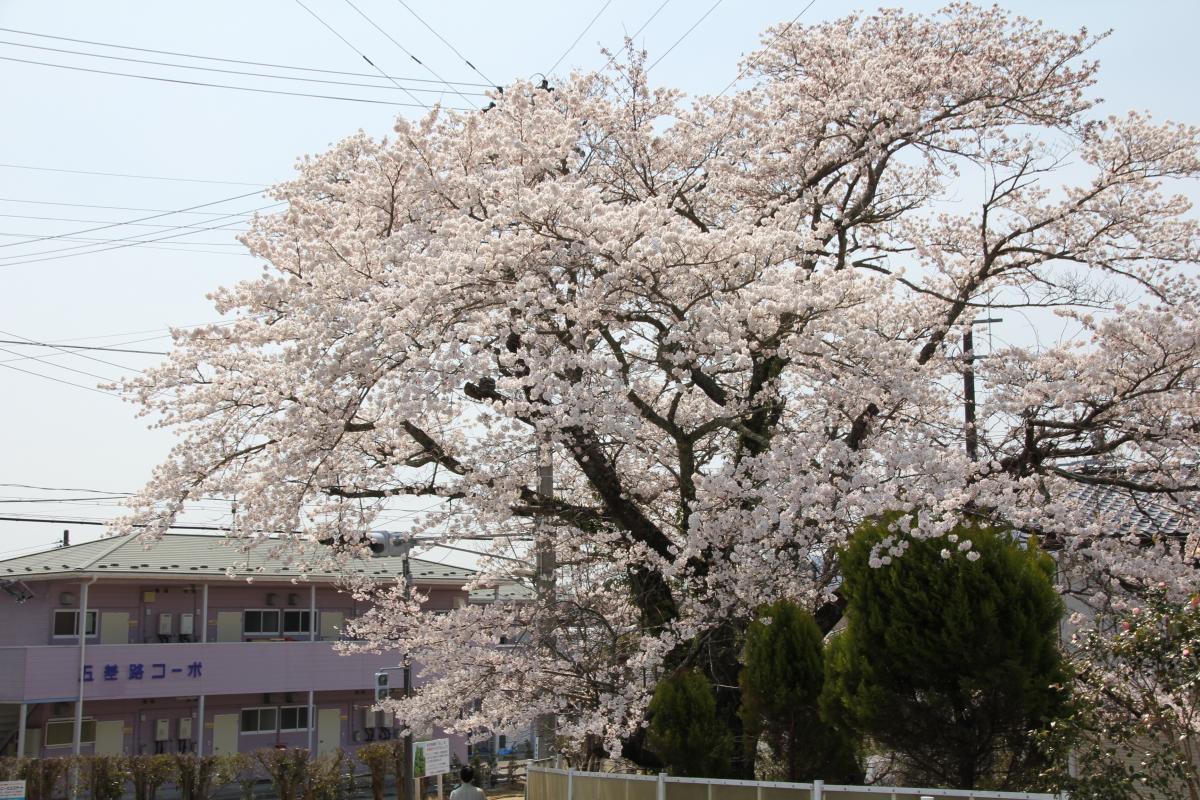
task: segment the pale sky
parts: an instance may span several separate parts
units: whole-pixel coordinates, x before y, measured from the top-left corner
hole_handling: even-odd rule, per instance
[[[257,273],[262,267],[235,243],[233,230],[194,230],[241,223],[236,215],[268,204],[256,190],[289,177],[294,161],[360,129],[374,136],[389,135],[396,112],[414,118],[425,109],[214,88],[57,68],[28,62],[280,91],[411,102],[295,0],[185,3],[144,0],[0,0],[0,50],[0,338],[157,351],[169,346],[165,328],[217,321],[205,293]],[[439,82],[498,83],[550,73],[603,66],[601,47],[615,48],[658,12],[636,39],[653,61],[673,47],[651,73],[652,80],[696,95],[719,92],[737,73],[738,57],[755,47],[765,26],[793,19],[809,2],[799,2],[589,0],[575,3],[400,0],[353,0],[355,6],[396,41],[390,41],[343,0],[304,0],[304,4],[390,75],[403,77],[423,102],[486,103],[474,87],[455,84],[466,100]],[[93,390],[96,385],[155,363],[159,356],[79,350],[72,353],[0,343],[0,515],[102,520],[120,513],[113,500],[23,503],[32,498],[106,497],[77,490],[136,491],[171,445],[170,434],[149,430],[129,403]],[[1061,29],[1114,30],[1093,54],[1102,61],[1098,94],[1108,114],[1142,109],[1161,119],[1200,124],[1200,57],[1194,35],[1200,24],[1200,2],[1178,0],[1136,3],[1075,0],[999,3]],[[101,534],[95,526],[0,521],[0,559],[56,541],[66,526],[77,543]],[[377,88],[273,79],[80,55],[76,53],[369,84]],[[368,77],[291,71],[114,48],[63,39],[360,74]],[[870,4],[814,0],[799,22],[830,20]],[[227,524],[227,506],[210,502],[187,516],[187,523]],[[1016,318],[996,333],[1019,340],[1028,334]],[[479,70],[474,71],[406,8],[406,4]],[[904,9],[929,12],[943,3],[909,2]],[[432,557],[458,564],[471,557],[442,551]],[[197,212],[144,219],[166,211],[203,206]],[[66,170],[189,180],[159,180],[50,170]],[[155,246],[128,242],[172,236]],[[53,493],[10,484],[68,489]],[[125,239],[114,245],[75,239]],[[403,529],[402,517],[385,527]],[[103,226],[142,219],[138,225]]]

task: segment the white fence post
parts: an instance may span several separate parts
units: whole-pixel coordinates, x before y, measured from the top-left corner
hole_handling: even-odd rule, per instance
[[[572,767],[567,770],[567,800],[573,800],[573,793],[574,771]]]
[[[667,773],[663,772],[659,772],[657,777],[656,792],[656,800],[665,800],[665,789]]]
[[[822,800],[824,785],[823,780],[818,779],[814,779],[812,783],[812,787],[811,800]]]

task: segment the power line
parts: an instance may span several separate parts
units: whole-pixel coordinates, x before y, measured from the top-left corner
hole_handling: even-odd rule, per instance
[[[201,249],[215,247],[235,247],[241,245],[221,243],[195,243],[194,248],[183,244],[177,245],[173,244],[157,245],[141,242],[134,242],[141,248],[147,250],[157,250],[169,252],[184,252],[242,258],[254,258],[251,254],[243,252],[233,252],[225,250]],[[90,243],[100,243],[121,241],[117,239],[111,238],[64,237],[62,241]],[[0,232],[0,237],[13,237],[25,239],[36,238],[28,234],[20,234],[8,232]]]
[[[0,202],[86,208],[113,210],[147,212],[166,212],[170,209],[129,207],[56,201],[46,201],[10,198],[0,198]],[[188,213],[196,215],[215,216],[224,216],[221,212],[190,211],[176,213]]]
[[[120,395],[93,387],[75,383],[61,379],[13,366],[6,363],[0,362],[0,367],[2,367],[63,384],[113,397],[119,398]]]
[[[386,73],[372,61],[366,55],[335,29],[314,12],[300,0],[295,0],[304,10],[360,56],[365,61],[374,68],[382,75],[386,77]],[[431,108],[427,104],[423,103],[409,92],[409,96],[419,105],[427,109]],[[400,83],[393,81],[399,87]]]
[[[36,241],[52,240],[69,236],[76,236],[116,227],[145,222],[197,209],[209,207],[261,194],[261,191],[255,191],[178,210],[168,211],[130,220],[105,224],[98,227],[73,231],[66,233],[42,237]],[[29,242],[0,244],[0,248],[24,244]]]
[[[373,74],[285,65],[255,61],[208,56],[114,44],[89,40],[44,34],[15,29],[0,27],[0,31],[36,37],[119,49],[226,63],[231,63],[324,74],[375,78]],[[387,80],[425,83],[444,82],[418,78],[383,75]],[[491,84],[480,84],[472,82],[455,81],[451,82],[463,86],[490,88]]]
[[[133,368],[118,364],[81,353],[76,353],[70,352],[70,349],[55,345],[48,344],[44,346],[61,352],[65,354],[74,356],[110,366],[116,367],[123,370],[132,370],[138,372],[145,372],[142,370]],[[18,339],[24,339],[24,342],[15,342],[18,344],[41,346],[43,344],[18,335],[8,331],[0,330],[0,335],[14,337]],[[29,355],[22,358],[32,358]]]
[[[716,0],[712,6],[673,44],[668,49],[646,68],[647,73],[651,70],[668,55],[696,29],[724,0]]]
[[[729,82],[713,100],[714,101],[722,96],[753,67],[759,56],[756,56]],[[816,0],[809,0],[809,2],[802,8],[798,14],[794,16],[774,38],[777,39],[786,34],[799,19],[815,4]]]
[[[97,245],[92,243],[43,250],[6,256],[0,256],[0,260],[12,264],[29,262],[21,260],[34,256],[40,256],[56,253],[70,253],[74,255],[83,255],[93,252],[101,252],[106,248],[94,249]],[[182,226],[166,227],[163,232],[173,231],[182,228],[189,228],[192,232],[179,235],[192,235],[196,233],[215,230],[227,230],[240,232],[245,229],[239,227],[242,223],[240,220],[236,222],[225,222],[218,226],[208,227]],[[116,242],[129,242],[128,246],[139,246],[175,237],[161,237],[153,239],[140,239],[136,237],[149,234],[141,233],[124,237],[104,239],[99,241]],[[61,241],[75,240],[79,241],[81,237],[73,237],[65,234],[54,238]],[[35,243],[45,237],[14,243],[20,245]],[[66,258],[72,255],[54,257],[57,258]],[[223,219],[217,216],[213,221]],[[0,247],[6,247],[10,245],[0,245]],[[82,250],[86,252],[72,252]],[[0,263],[4,267],[7,263]]]
[[[146,240],[128,241],[108,247],[100,247],[82,252],[67,253],[62,255],[53,255],[16,261],[9,261],[0,265],[0,267],[7,267],[75,257],[82,255],[91,255],[103,252],[135,246],[142,242],[159,242],[191,235],[195,235],[198,231],[187,230],[181,233],[177,233]],[[259,211],[277,207],[284,204],[280,202],[260,207],[254,211]],[[213,226],[204,230],[215,230],[228,229],[230,222],[223,225]],[[81,247],[90,247],[90,245],[79,245],[69,248],[62,248],[58,251],[43,251],[47,252],[61,252],[61,250],[75,250]],[[20,258],[20,256],[8,257],[11,258]],[[31,254],[41,256],[41,253]],[[230,216],[242,216],[240,214]],[[118,239],[113,241],[123,241]]]
[[[61,48],[57,48],[0,40],[0,44],[51,52],[126,62],[225,74],[312,83],[376,89],[393,90],[400,87],[297,76],[275,75],[265,73],[181,64],[170,62],[102,54]],[[411,87],[411,91],[437,93],[442,90],[426,88]]]
[[[265,188],[266,184],[219,180],[201,179],[178,177],[169,177],[81,170],[0,163],[0,168],[18,169],[98,176],[177,182],[186,182],[229,185],[250,186]],[[37,202],[35,201],[19,201],[23,202]]]
[[[42,363],[55,368],[94,378],[109,383],[112,379],[106,376],[96,374],[48,361],[43,358],[34,356],[22,356],[22,354],[0,346],[0,352],[6,353]]]
[[[44,504],[74,502],[91,502],[99,500],[121,500],[126,499],[129,495],[119,495],[105,496],[101,495],[99,496],[78,497],[70,498],[0,498],[0,503],[7,504]]]
[[[611,4],[611,0],[606,0],[601,7],[572,43],[553,64],[547,72],[547,74],[552,73],[557,67],[569,54],[586,34],[607,8]]]
[[[476,105],[451,84],[447,82],[434,70],[401,45],[398,41],[363,12],[350,0],[345,0],[345,2],[371,25],[403,52],[442,82],[448,88],[467,102]]]
[[[467,66],[482,77],[490,84],[496,85],[485,75],[468,59],[440,34],[403,0],[396,0],[432,33],[458,56],[460,57]]]
[[[628,37],[630,41],[634,40],[659,14],[665,7],[669,4],[670,0],[664,0],[653,13],[633,34]],[[616,48],[613,53],[605,64],[599,71],[602,72],[610,66],[617,57],[622,48]]]
[[[114,520],[48,517],[43,515],[0,515],[0,521],[15,522],[31,522],[47,524],[60,524],[106,526]],[[469,535],[453,537],[452,541],[479,541],[500,539],[518,541],[528,540],[532,537],[521,535],[508,536],[504,535]],[[172,524],[167,526],[169,529],[190,530],[202,530],[229,533],[231,529],[227,526],[218,526],[191,524]],[[411,539],[417,542],[435,542],[441,540],[437,537],[425,537],[415,536]],[[296,534],[300,531],[269,531],[268,533],[283,533]],[[148,527],[148,525],[134,525],[134,527]],[[488,554],[471,551],[481,555]]]
[[[121,226],[146,227],[154,228],[195,227],[200,226],[189,226],[133,222],[123,222],[113,223],[109,220],[51,217],[46,216],[0,213],[0,218],[22,219],[40,221],[70,222],[86,224],[105,223],[110,223]],[[160,216],[170,215],[178,212],[166,210]],[[228,216],[219,213],[213,212],[213,216]]]
[[[350,97],[241,86],[163,77],[96,69],[4,56],[0,56],[0,60],[113,76],[141,79],[176,84],[270,94],[394,106],[411,106],[411,104],[401,102]],[[418,101],[415,105],[428,108],[427,105]],[[468,109],[451,109],[455,110],[470,110]]]

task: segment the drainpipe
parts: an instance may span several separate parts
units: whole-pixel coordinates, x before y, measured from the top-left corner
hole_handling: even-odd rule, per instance
[[[96,582],[98,576],[93,576],[90,580],[80,583],[80,604],[77,628],[79,642],[78,691],[75,710],[72,747],[74,756],[79,757],[81,749],[82,719],[84,692],[85,656],[87,632],[88,595],[90,586]],[[71,765],[69,783],[71,799],[78,798],[80,777],[78,761]]]
[[[204,754],[204,743],[205,721],[205,704],[206,696],[201,694],[198,699],[198,717],[195,731],[193,733],[194,739],[196,743],[196,756],[201,758]]]
[[[314,737],[315,721],[314,717],[315,711],[315,707],[314,690],[310,689],[308,692],[308,719],[307,744],[310,755],[314,755]]]
[[[25,755],[26,741],[27,711],[27,703],[21,702],[19,710],[18,731],[17,756],[22,759]]]
[[[97,576],[93,576],[89,581],[80,583],[80,605],[78,622],[79,644],[78,693],[76,704],[73,734],[73,754],[79,757],[81,748],[82,720],[84,689],[85,655],[87,632],[86,634],[88,607],[88,601],[89,587],[97,581]]]
[[[309,634],[309,641],[315,641],[316,637],[317,616],[316,609],[316,588],[315,584],[310,584],[310,603],[309,612],[310,610],[309,625],[310,629]]]
[[[200,629],[200,639],[201,643],[207,643],[208,639],[208,611],[209,585],[206,583],[202,585],[202,599]]]

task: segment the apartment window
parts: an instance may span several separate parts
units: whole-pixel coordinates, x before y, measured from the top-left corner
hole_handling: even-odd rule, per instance
[[[278,728],[278,713],[275,707],[242,708],[241,714],[240,733],[247,734],[274,733]]]
[[[50,719],[45,726],[44,743],[45,747],[58,747],[69,746],[73,745],[74,722],[73,718]],[[81,743],[88,744],[95,743],[95,718],[83,718],[81,729]]]
[[[278,635],[280,631],[280,612],[276,609],[250,609],[244,611],[243,632],[248,635]]]
[[[283,634],[308,634],[311,629],[311,619],[309,610],[285,610],[283,613]]]
[[[58,637],[78,637],[78,625],[79,611],[72,609],[55,609],[53,620],[53,636]],[[88,611],[86,617],[86,636],[96,636],[97,611]]]
[[[309,729],[309,708],[305,704],[304,706],[288,706],[280,707],[279,712],[279,730],[284,732],[289,731],[304,731]]]

